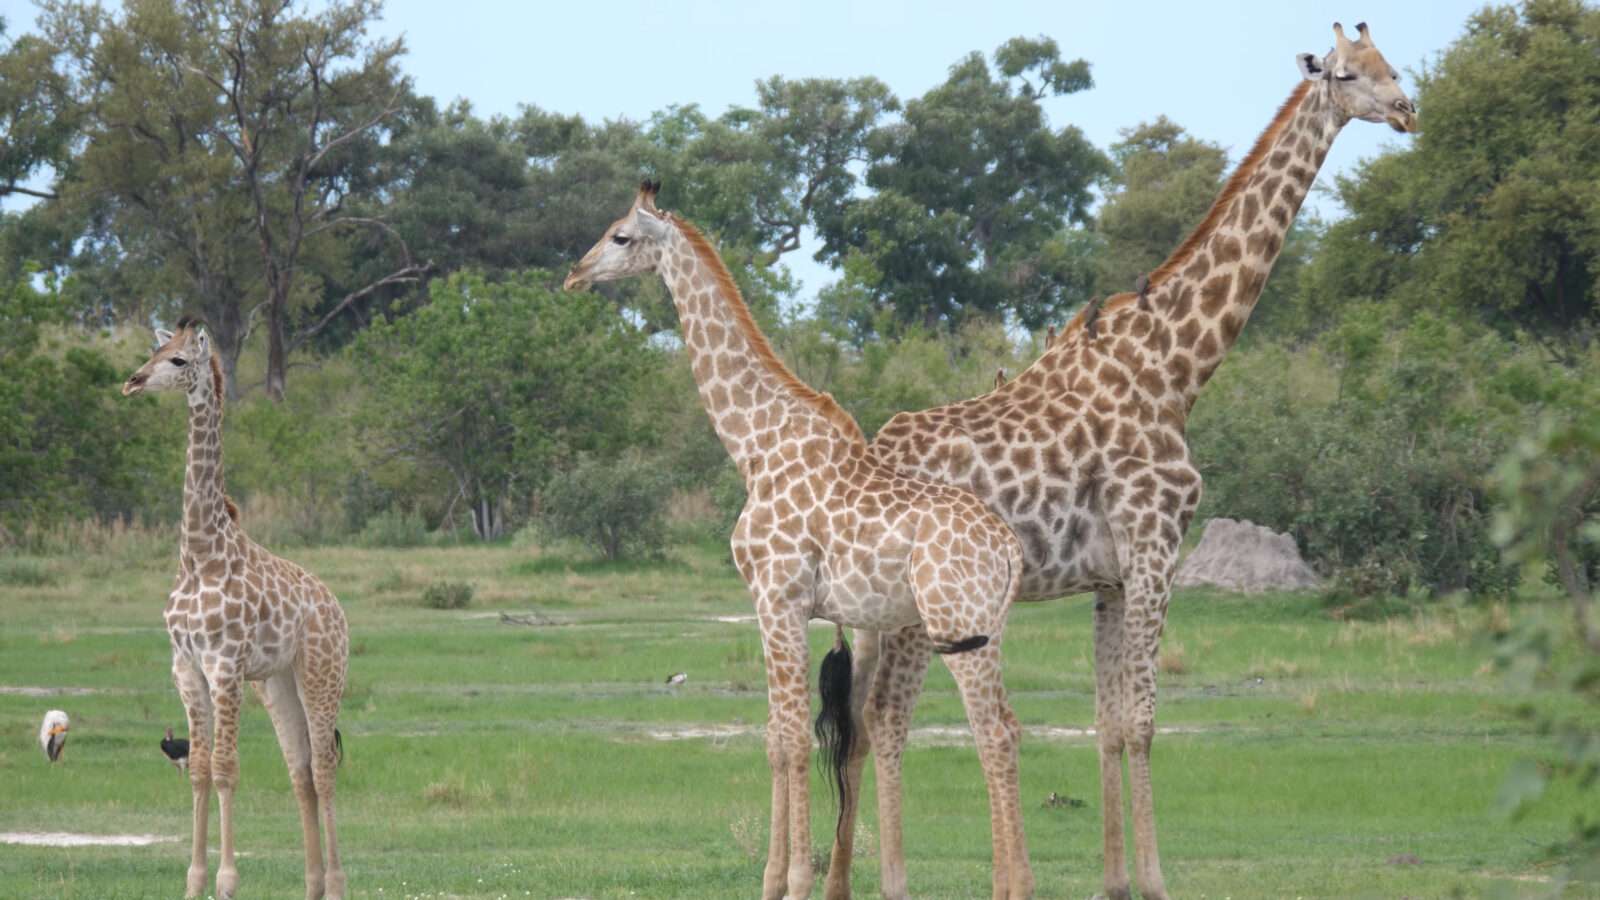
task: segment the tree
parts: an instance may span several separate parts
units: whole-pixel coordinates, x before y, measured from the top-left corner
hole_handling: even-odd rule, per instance
[[[282,397],[288,354],[339,314],[385,284],[419,276],[403,245],[390,241],[400,261],[370,284],[353,285],[329,311],[291,334],[293,312],[314,305],[330,274],[344,271],[355,230],[394,236],[366,199],[383,193],[371,174],[380,125],[396,110],[406,86],[393,65],[403,48],[399,41],[362,44],[366,25],[379,11],[375,0],[337,1],[316,15],[297,14],[285,0],[231,0],[186,4],[165,0],[131,4],[118,17],[77,0],[53,0],[45,4],[40,26],[57,53],[54,70],[64,78],[82,115],[82,146],[59,190],[66,210],[58,216],[81,224],[68,264],[82,284],[69,285],[89,308],[100,302],[95,293],[128,297],[123,313],[197,311],[207,319],[231,394],[236,394],[234,371],[239,352],[261,315],[269,335],[268,394]]]
[[[0,197],[17,194],[46,199],[55,199],[55,190],[29,187],[24,184],[41,169],[61,169],[67,160],[77,131],[76,110],[72,102],[65,79],[50,65],[55,52],[38,36],[25,35],[8,45],[0,43],[0,135],[6,136],[0,143]],[[0,42],[4,40],[6,29],[5,19],[0,16]]]
[[[561,293],[550,275],[535,270],[495,283],[473,273],[461,273],[430,283],[431,302],[400,318],[375,323],[355,340],[350,350],[358,368],[369,373],[373,398],[359,423],[373,461],[402,457],[450,479],[449,502],[468,505],[476,534],[487,540],[504,533],[506,509],[513,499],[527,498],[581,452],[610,453],[641,438],[629,401],[656,362],[642,335],[595,295]]]
[[[228,0],[215,12],[195,21],[207,41],[221,50],[202,61],[180,61],[183,70],[199,77],[221,95],[226,113],[205,124],[205,130],[230,150],[241,185],[248,193],[265,282],[268,343],[266,391],[275,400],[283,399],[288,354],[351,305],[384,285],[417,281],[431,266],[414,262],[398,233],[371,210],[357,209],[348,181],[361,169],[360,142],[377,140],[377,129],[399,110],[399,99],[408,86],[394,64],[405,48],[400,38],[362,46],[366,27],[380,12],[379,0],[336,1],[316,16],[290,16],[287,0]],[[348,293],[329,311],[291,337],[288,333],[291,297],[309,291],[298,270],[311,240],[346,228],[374,228],[395,239],[400,260],[390,273]]]
[[[1108,190],[1094,226],[1104,245],[1097,259],[1097,288],[1102,295],[1131,290],[1137,277],[1156,268],[1200,221],[1220,190],[1227,156],[1220,146],[1188,136],[1182,127],[1163,116],[1153,122],[1122,130],[1122,140],[1111,146],[1112,168],[1106,180]]]
[[[1471,16],[1464,34],[1418,76],[1415,97],[1423,119],[1420,132],[1409,146],[1368,161],[1337,185],[1350,217],[1330,226],[1317,260],[1308,273],[1305,308],[1322,313],[1324,326],[1339,306],[1364,298],[1383,298],[1409,308],[1431,308],[1474,317],[1506,332],[1524,329],[1570,362],[1573,347],[1594,339],[1600,308],[1600,219],[1600,8],[1575,0],[1529,0],[1518,8],[1491,6]]]
[[[993,68],[976,52],[952,66],[948,80],[906,105],[901,120],[875,128],[867,139],[869,196],[844,199],[841,211],[819,221],[826,259],[849,268],[857,255],[858,287],[901,323],[956,325],[965,317],[1012,314],[1028,328],[1038,328],[1087,298],[1083,255],[1068,245],[1063,226],[1087,221],[1091,185],[1106,170],[1106,160],[1075,127],[1050,128],[1039,103],[1044,97],[1070,94],[1092,86],[1087,62],[1063,62],[1053,40],[1014,38],[996,50]]]
[[[99,351],[75,346],[58,356],[43,350],[45,328],[59,324],[59,303],[53,295],[33,290],[26,277],[14,280],[0,278],[0,323],[6,324],[0,337],[0,544],[26,526],[46,526],[79,517],[125,517],[182,478],[177,469],[181,432],[148,415],[154,401],[147,398],[123,399],[114,390],[127,373],[118,371]]]

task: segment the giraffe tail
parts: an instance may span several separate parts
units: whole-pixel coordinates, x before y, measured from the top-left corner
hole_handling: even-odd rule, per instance
[[[852,686],[852,654],[840,626],[834,648],[827,653],[821,664],[818,683],[821,700],[821,709],[815,723],[815,733],[819,742],[820,764],[825,775],[832,774],[839,802],[839,819],[836,825],[836,839],[844,824],[845,801],[847,794],[848,762],[856,739],[850,701]]]
[[[344,753],[342,740],[342,736],[339,730],[335,727],[334,732],[334,737],[336,757],[336,765],[342,765],[344,758]]]

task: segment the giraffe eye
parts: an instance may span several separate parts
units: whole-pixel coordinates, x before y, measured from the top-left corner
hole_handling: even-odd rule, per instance
[[[1342,74],[1336,74],[1335,77],[1338,80],[1347,82],[1356,80],[1358,76],[1355,73],[1348,73]]]
[[[183,367],[187,365],[187,360],[181,357],[171,357],[170,362],[176,367]]]
[[[630,243],[631,239],[630,237],[622,234],[615,234],[612,239],[613,243],[619,246],[625,246]]]

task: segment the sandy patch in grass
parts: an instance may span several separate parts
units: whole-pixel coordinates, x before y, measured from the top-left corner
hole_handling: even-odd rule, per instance
[[[70,696],[85,696],[103,692],[98,689],[78,687],[54,687],[12,686],[0,685],[0,695],[7,695],[31,697]]]
[[[668,727],[650,727],[643,730],[644,736],[657,741],[702,740],[722,741],[742,737],[760,737],[764,732],[764,725],[692,725]],[[973,738],[967,726],[926,726],[911,728],[908,741],[915,746],[940,746],[970,744]],[[1054,741],[1080,741],[1094,737],[1096,733],[1093,728],[1076,728],[1056,726],[1023,726],[1024,739]],[[1157,728],[1157,734],[1183,734],[1202,733],[1208,729],[1185,726]]]
[[[14,844],[32,846],[63,847],[104,846],[145,846],[158,843],[176,842],[178,837],[147,834],[108,834],[100,835],[64,832],[0,832],[0,844]]]

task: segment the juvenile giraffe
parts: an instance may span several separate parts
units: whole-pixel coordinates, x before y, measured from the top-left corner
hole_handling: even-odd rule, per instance
[[[872,441],[871,453],[906,475],[943,481],[969,489],[1006,520],[1024,544],[1025,566],[1020,600],[1030,601],[1095,591],[1096,724],[1101,764],[1105,893],[1114,898],[1130,896],[1123,835],[1122,759],[1128,757],[1138,889],[1145,898],[1167,897],[1158,856],[1150,767],[1156,699],[1156,662],[1180,542],[1201,497],[1201,483],[1184,439],[1185,422],[1197,396],[1236,339],[1262,290],[1288,229],[1337,133],[1351,119],[1387,123],[1398,132],[1415,131],[1415,111],[1363,23],[1354,42],[1335,24],[1336,47],[1325,57],[1298,55],[1302,80],[1233,174],[1204,219],[1167,260],[1129,292],[1094,303],[1051,340],[1041,358],[1009,382],[976,399],[893,417]],[[913,628],[857,638],[856,679],[874,682],[870,697],[896,700],[891,706],[870,703],[862,710],[876,759],[899,752],[928,660],[927,640]],[[840,830],[831,867],[848,868],[850,820]],[[880,810],[897,811],[900,803],[880,796],[900,785],[879,775]],[[866,748],[857,748],[846,784],[858,785]],[[848,882],[829,873],[830,896],[846,896]],[[854,797],[843,806],[853,816]]]
[[[348,627],[340,605],[322,582],[291,562],[275,557],[246,536],[237,522],[237,511],[224,494],[221,428],[223,409],[222,375],[202,322],[185,317],[177,323],[176,332],[156,331],[158,350],[124,383],[123,394],[182,389],[189,406],[189,432],[178,575],[164,612],[173,652],[173,676],[187,712],[190,744],[189,771],[193,795],[193,837],[185,896],[203,896],[207,879],[206,848],[210,790],[214,784],[218,797],[221,845],[215,892],[222,898],[233,897],[239,881],[234,857],[233,798],[238,776],[237,737],[243,683],[250,680],[271,717],[299,805],[305,848],[306,898],[343,898],[347,885],[338,854],[334,817],[335,727],[345,680]],[[326,830],[326,866],[319,830]]]
[[[806,386],[783,365],[761,333],[715,249],[691,224],[654,206],[658,185],[644,184],[629,212],[612,224],[566,279],[568,290],[654,271],[663,277],[673,297],[701,401],[745,480],[749,497],[732,536],[732,557],[751,591],[761,629],[768,677],[767,751],[772,773],[772,826],[763,897],[808,897],[812,886],[808,788],[809,714],[807,621],[814,618],[876,631],[915,627],[942,656],[958,684],[976,740],[989,794],[994,862],[991,890],[996,898],[1031,897],[1033,881],[1026,853],[1018,788],[1018,726],[1001,681],[1000,637],[1021,571],[1021,548],[1007,527],[971,495],[949,486],[900,476],[867,455],[865,439],[853,419],[829,397]],[[823,664],[823,719],[851,723],[848,658],[843,661],[843,692],[828,688],[832,655]],[[847,760],[849,740],[833,747],[835,765]],[[898,847],[901,835],[884,830],[883,843]]]

